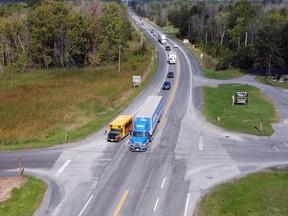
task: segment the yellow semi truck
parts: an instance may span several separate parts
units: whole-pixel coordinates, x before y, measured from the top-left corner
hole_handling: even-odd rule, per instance
[[[107,137],[107,141],[115,141],[117,142],[126,137],[133,129],[133,117],[129,115],[120,115],[114,120],[110,123]]]

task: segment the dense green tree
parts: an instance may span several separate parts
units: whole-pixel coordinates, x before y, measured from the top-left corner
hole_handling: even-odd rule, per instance
[[[99,20],[98,30],[96,33],[98,48],[97,52],[99,53],[100,60],[101,62],[106,61],[110,61],[117,60],[118,58],[119,47],[125,47],[127,44],[127,40],[131,37],[130,26],[126,13],[128,12],[123,9],[123,5],[113,2],[105,4],[101,16]]]

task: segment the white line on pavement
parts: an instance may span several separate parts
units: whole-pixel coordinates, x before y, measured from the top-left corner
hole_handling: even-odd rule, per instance
[[[68,165],[71,161],[72,160],[67,160],[63,165],[57,172],[55,175],[57,178],[59,176]]]
[[[188,206],[190,197],[190,193],[187,193],[186,202],[185,203],[185,207],[184,216],[188,215],[187,214]]]
[[[128,140],[125,144],[125,147],[129,142],[130,140],[128,138]]]
[[[271,146],[277,151],[279,151],[279,149],[274,146]]]
[[[286,143],[283,144],[288,148],[288,144]]]
[[[203,147],[202,136],[200,136],[199,141],[199,151],[203,151]]]
[[[154,213],[156,210],[158,204],[159,198],[160,197],[158,197],[155,204],[153,211]]]
[[[91,195],[91,197],[89,199],[80,213],[79,216],[81,216],[84,211],[89,203],[93,197],[93,195]]]
[[[161,189],[164,187],[165,181],[166,179],[165,176],[162,182]]]

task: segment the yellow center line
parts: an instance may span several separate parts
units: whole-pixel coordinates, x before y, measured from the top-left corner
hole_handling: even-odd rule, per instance
[[[120,201],[117,206],[114,212],[113,216],[117,216],[118,215],[121,208],[128,194],[129,190],[125,190],[123,196],[122,196]]]
[[[163,121],[162,121],[164,117],[166,117],[168,111],[174,98],[176,91],[177,87],[178,88],[180,73],[180,64],[179,62],[175,64],[177,64],[177,73],[178,71],[177,75],[176,84],[174,88],[173,89],[172,94],[169,100],[165,110],[162,116],[162,120],[161,118],[160,121],[158,125],[158,127],[161,127]]]

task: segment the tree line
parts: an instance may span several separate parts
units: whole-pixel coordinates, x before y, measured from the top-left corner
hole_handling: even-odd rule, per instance
[[[114,61],[118,58],[118,49],[127,47],[127,41],[131,39],[131,25],[127,15],[127,8],[122,4],[115,2],[111,2],[91,3],[82,5],[78,4],[67,3],[63,0],[41,0],[29,5],[25,3],[13,4],[1,4],[0,7],[0,53],[2,65],[15,66],[20,68],[22,72],[29,68],[46,67],[44,68],[57,67],[69,68],[74,67],[99,66]]]
[[[138,14],[154,21],[161,27],[171,25],[179,29],[178,38],[187,38],[194,44],[200,46],[209,54],[219,59],[216,69],[221,70],[225,69],[231,66],[247,69],[252,67],[259,68],[266,74],[268,67],[278,68],[286,71],[288,67],[288,9],[286,4],[268,4],[264,1],[261,3],[254,3],[248,0],[240,0],[235,3],[219,2],[197,2],[175,1],[163,1],[133,2],[132,5]]]

